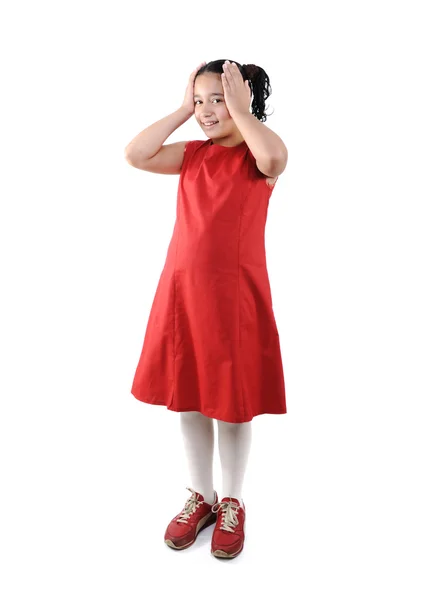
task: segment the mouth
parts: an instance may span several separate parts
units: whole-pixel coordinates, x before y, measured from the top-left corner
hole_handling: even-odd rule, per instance
[[[220,122],[217,121],[210,121],[206,122],[202,122],[203,127],[207,128],[208,129],[212,128]]]

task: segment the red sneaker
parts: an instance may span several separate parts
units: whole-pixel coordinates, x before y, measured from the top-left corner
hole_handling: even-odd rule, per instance
[[[167,528],[164,537],[165,543],[170,547],[178,550],[186,548],[193,544],[199,532],[215,522],[217,516],[212,512],[212,508],[218,501],[218,497],[216,491],[214,491],[214,504],[205,503],[202,495],[191,488],[187,487],[188,490],[192,492],[192,495],[187,501],[182,511],[172,519]]]
[[[226,558],[232,558],[238,555],[243,549],[245,535],[244,531],[245,517],[245,507],[244,502],[240,503],[237,499],[229,497],[224,497],[220,503],[213,505],[212,512],[218,512],[218,516],[215,528],[213,532],[211,546],[211,552],[215,557]]]

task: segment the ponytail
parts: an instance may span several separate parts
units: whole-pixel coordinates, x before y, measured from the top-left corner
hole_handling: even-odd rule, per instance
[[[265,102],[272,92],[268,75],[262,68],[254,64],[241,65],[245,75],[245,79],[249,79],[249,85],[253,93],[252,106],[252,114],[258,118],[261,122],[265,122],[267,118],[265,111]]]

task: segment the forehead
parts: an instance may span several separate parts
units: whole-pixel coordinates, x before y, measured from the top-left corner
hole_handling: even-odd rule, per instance
[[[215,95],[224,96],[222,84],[220,75],[213,73],[206,73],[197,77],[195,81],[194,90],[194,96],[210,96]]]

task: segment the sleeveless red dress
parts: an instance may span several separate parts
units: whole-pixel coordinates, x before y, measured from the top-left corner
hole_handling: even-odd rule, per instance
[[[279,336],[274,315],[266,261],[264,236],[269,199],[273,190],[266,182],[266,176],[258,170],[254,157],[245,141],[234,147],[221,146],[209,140],[193,140],[186,144],[183,164],[179,179],[175,225],[164,265],[151,308],[140,357],[130,393],[138,400],[155,405],[162,405],[173,411],[197,411],[211,418],[234,423],[249,422],[255,416],[266,413],[286,414],[285,388]]]

